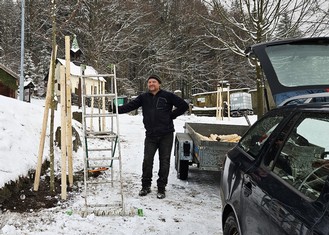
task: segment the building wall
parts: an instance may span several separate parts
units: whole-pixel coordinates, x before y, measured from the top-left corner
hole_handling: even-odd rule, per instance
[[[0,64],[0,95],[6,96],[8,97],[17,98],[17,94],[18,82],[19,77],[13,72],[11,70]]]
[[[105,81],[99,80],[98,79],[94,77],[89,77],[91,78],[84,78],[85,80],[86,90],[86,94],[97,94],[104,93],[105,85]],[[55,94],[59,96],[61,87],[60,86],[60,64],[57,64],[55,72]],[[79,82],[80,77],[72,75],[71,75],[70,79],[71,85],[71,92],[74,94],[78,94]]]
[[[16,98],[16,91],[11,89],[7,86],[3,85],[0,81],[0,95],[6,96],[7,97]]]

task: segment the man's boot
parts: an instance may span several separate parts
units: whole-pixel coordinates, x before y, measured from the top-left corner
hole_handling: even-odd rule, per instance
[[[145,196],[151,192],[151,191],[150,187],[144,187],[140,190],[139,195],[140,196]]]

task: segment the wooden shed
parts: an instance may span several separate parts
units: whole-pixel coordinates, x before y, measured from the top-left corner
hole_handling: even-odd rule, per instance
[[[1,95],[13,98],[17,98],[17,93],[19,78],[19,76],[7,67],[1,64],[0,65],[0,95]]]
[[[31,102],[31,98],[34,93],[34,89],[35,87],[34,83],[30,80],[28,81],[24,81],[24,101],[29,102]]]

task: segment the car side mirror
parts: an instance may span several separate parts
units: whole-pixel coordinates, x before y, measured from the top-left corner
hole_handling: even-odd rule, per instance
[[[327,151],[323,152],[322,151],[320,158],[323,159],[329,159],[329,152]]]

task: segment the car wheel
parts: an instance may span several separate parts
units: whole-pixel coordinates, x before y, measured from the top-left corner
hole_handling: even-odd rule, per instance
[[[180,160],[179,165],[179,179],[183,180],[187,180],[188,176],[189,162],[188,160]]]
[[[233,212],[230,212],[224,224],[223,235],[239,235],[239,233],[238,224]]]

